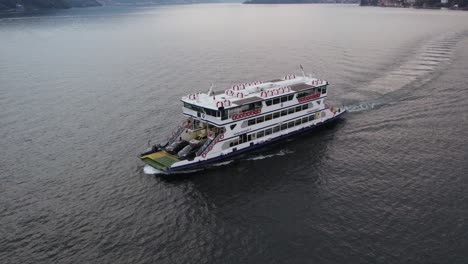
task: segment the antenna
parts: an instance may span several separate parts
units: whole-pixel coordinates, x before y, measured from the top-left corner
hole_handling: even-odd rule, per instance
[[[303,76],[305,79],[306,76],[302,65],[299,65],[300,68]]]
[[[213,92],[214,84],[212,83],[209,90],[208,91],[208,97],[209,95],[210,97]]]

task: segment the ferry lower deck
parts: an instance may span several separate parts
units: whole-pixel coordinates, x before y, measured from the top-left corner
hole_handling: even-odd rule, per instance
[[[279,136],[270,138],[270,139],[255,143],[239,149],[233,149],[232,152],[208,159],[206,160],[175,167],[171,167],[170,165],[162,166],[162,164],[158,161],[153,160],[152,155],[142,156],[142,160],[149,165],[153,167],[166,173],[176,173],[181,172],[195,168],[200,168],[207,165],[225,160],[228,160],[245,153],[248,152],[260,149],[270,144],[276,143],[280,141],[313,132],[315,130],[330,123],[334,122],[347,112],[343,111],[334,117],[322,122],[306,127],[301,128],[291,132],[287,134],[283,134]],[[170,163],[171,165],[174,163]]]

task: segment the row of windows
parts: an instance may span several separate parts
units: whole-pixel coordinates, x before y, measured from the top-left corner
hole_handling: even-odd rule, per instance
[[[287,95],[289,96],[285,96],[269,100],[266,100],[265,102],[267,106],[271,106],[273,104],[277,104],[293,100],[294,96],[295,95]]]
[[[305,104],[300,106],[292,107],[291,108],[280,111],[270,114],[248,120],[248,126],[254,125],[284,116],[297,112],[308,109],[312,104],[313,103],[308,103],[310,104]],[[318,104],[320,104],[320,101],[317,101]]]
[[[235,114],[239,114],[239,113],[251,111],[257,109],[262,108],[262,102],[260,101],[245,105],[243,105],[239,107],[233,108],[228,110],[228,116],[230,117]]]
[[[258,132],[247,135],[243,135],[239,136],[239,138],[233,142],[230,143],[230,147],[256,139],[276,133],[280,131],[284,130],[315,120],[315,113],[310,115],[302,118],[287,122],[281,124]],[[324,114],[324,112],[322,112],[322,117]]]
[[[313,121],[315,119],[315,115],[313,113],[312,115],[291,121],[287,123],[284,123],[275,127],[266,129],[267,130],[260,131],[256,133],[256,138],[262,138],[260,137],[271,135],[269,134],[280,132],[278,131],[284,130],[309,122]]]
[[[297,98],[301,98],[309,95],[316,94],[322,94],[326,93],[326,86],[324,87],[319,87],[305,91],[301,92],[297,94]]]
[[[191,109],[197,112],[198,117],[199,117],[203,114],[210,115],[210,116],[219,117],[220,115],[220,111],[212,110],[207,108],[203,108],[198,106],[187,103],[184,102],[184,107]]]

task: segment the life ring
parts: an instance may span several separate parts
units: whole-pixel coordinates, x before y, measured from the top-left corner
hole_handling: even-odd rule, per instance
[[[220,140],[224,139],[224,134],[220,134],[219,138]]]
[[[211,151],[213,147],[214,146],[209,146],[208,149],[208,151]]]
[[[202,155],[203,158],[206,158],[206,155],[208,154],[204,153]]]
[[[223,103],[220,101],[219,100],[216,104],[217,109],[218,108],[223,107]]]

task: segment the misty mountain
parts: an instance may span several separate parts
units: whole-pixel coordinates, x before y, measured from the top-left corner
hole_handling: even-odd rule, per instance
[[[15,10],[17,4],[20,4],[24,6],[26,10],[43,9],[64,9],[74,7],[86,7],[108,5],[118,5],[122,4],[126,5],[139,4],[180,4],[203,3],[230,2],[234,2],[231,0],[0,0],[0,10]]]
[[[25,10],[44,9],[64,9],[74,7],[100,6],[102,5],[98,1],[94,0],[0,0],[0,10],[14,10],[17,4],[24,5]]]

